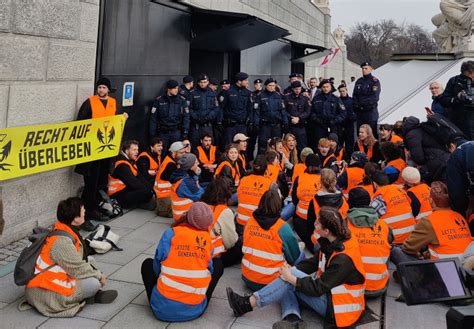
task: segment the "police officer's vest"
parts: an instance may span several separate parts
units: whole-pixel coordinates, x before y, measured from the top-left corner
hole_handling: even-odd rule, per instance
[[[209,154],[209,158],[201,145],[197,147],[198,154],[198,158],[201,164],[211,165],[216,163],[216,147],[211,145],[210,147]]]
[[[161,176],[168,165],[170,163],[175,163],[175,162],[170,156],[166,156],[158,171],[156,175],[154,187],[155,195],[156,193],[156,198],[165,198],[170,196],[172,184],[168,181],[162,179]]]
[[[397,180],[393,183],[401,186],[403,186],[404,182],[402,178],[402,171],[407,167],[406,163],[403,159],[399,158],[386,163],[386,167],[391,166],[398,170],[399,172],[399,176]]]
[[[347,187],[343,190],[344,198],[348,198],[350,190],[356,187],[363,182],[364,173],[364,169],[357,167],[349,167],[345,169],[345,170],[347,177]]]
[[[348,220],[348,226],[352,234],[358,241],[363,264],[366,274],[366,291],[375,291],[384,289],[388,282],[389,278],[389,274],[387,266],[387,262],[390,254],[391,247],[388,241],[389,229],[388,225],[383,220],[379,220],[373,227],[358,227],[352,224],[350,220]]]
[[[266,177],[257,175],[250,175],[245,177],[241,180],[240,184],[237,190],[238,203],[237,212],[237,216],[236,220],[238,224],[245,226],[252,214],[258,207],[258,205],[263,194],[268,191],[272,183],[270,179]]]
[[[365,301],[364,297],[365,287],[365,283],[353,285],[342,284],[331,289],[331,295],[333,311],[337,327],[348,327],[354,324],[359,318],[365,308]],[[361,275],[365,277],[365,272],[357,240],[355,237],[353,237],[343,243],[344,247],[344,250],[339,252],[333,252],[331,256],[327,259],[323,252],[320,252],[320,258],[317,276],[319,278],[323,275],[324,271],[329,267],[331,262],[334,257],[340,254],[344,254],[349,257],[357,270]]]
[[[158,171],[160,164],[161,161],[159,156],[158,155],[157,159],[153,158],[148,152],[144,151],[138,157],[138,159],[143,158],[148,158],[150,165],[149,170],[153,170]]]
[[[392,230],[394,237],[393,244],[403,244],[403,243],[414,229],[415,223],[415,219],[412,213],[410,202],[410,200],[405,191],[394,185],[389,185],[378,188],[380,189],[375,193],[374,198],[381,196],[385,202],[387,212],[381,217],[389,226]]]
[[[285,223],[280,217],[268,231],[261,228],[256,219],[252,216],[249,220],[244,231],[242,253],[243,251],[242,268],[242,275],[248,280],[255,283],[266,285],[280,276],[279,271],[285,261],[283,250],[283,243],[281,238],[278,233],[280,229]]]
[[[347,217],[347,214],[349,209],[349,205],[343,198],[343,202],[341,206],[338,210],[338,211],[344,221]],[[320,232],[315,227],[311,236],[311,240],[315,245],[320,236]],[[319,203],[317,201],[315,196],[313,199],[314,211],[317,216],[320,209]]]
[[[194,201],[188,198],[183,198],[178,196],[177,191],[179,187],[182,182],[182,178],[172,185],[170,197],[171,197],[171,207],[172,209],[173,219],[178,220],[187,213]]]
[[[161,270],[157,282],[156,288],[161,295],[170,300],[190,305],[196,305],[201,303],[205,300],[208,287],[211,280],[211,274],[208,268],[209,263],[211,259],[211,250],[212,248],[211,237],[208,231],[199,231],[187,226],[178,226],[173,228],[174,233],[167,258],[161,262]]]
[[[116,115],[116,100],[113,98],[109,96],[107,99],[106,107],[105,108],[102,102],[98,96],[90,96],[89,99],[91,105],[92,117],[92,119],[105,117],[112,116]]]
[[[267,167],[266,171],[264,175],[267,178],[272,182],[277,182],[279,174],[281,170],[280,166],[272,164],[268,164]]]
[[[51,236],[46,238],[46,241],[42,248],[35,265],[35,274],[38,274],[27,283],[26,288],[40,288],[54,292],[63,296],[71,296],[76,291],[77,281],[75,278],[69,276],[64,269],[53,261],[50,256],[51,250],[56,240],[60,236]],[[60,222],[57,222],[52,230],[61,230],[66,232],[74,238],[74,243],[76,251],[79,252],[80,248],[80,240],[76,233],[68,226]]]
[[[417,185],[412,187],[411,187],[406,191],[408,192],[412,192],[418,200],[420,203],[420,209],[418,214],[416,217],[417,221],[418,220],[431,214],[432,213],[432,209],[431,205],[429,201],[430,188],[426,183],[421,183]]]
[[[126,187],[125,183],[120,180],[121,179],[116,178],[109,174],[108,179],[108,186],[107,195],[112,196],[126,188]],[[114,168],[117,168],[120,164],[124,164],[128,166],[130,170],[135,177],[138,175],[138,170],[135,164],[132,165],[129,161],[123,160],[118,160],[115,164]]]
[[[439,259],[456,257],[463,261],[467,258],[474,255],[474,243],[470,233],[469,227],[467,222],[461,214],[451,210],[435,210],[427,217],[430,222],[436,235],[439,245],[429,245],[428,247],[431,255],[431,259]]]
[[[219,235],[214,236],[212,232],[213,228],[217,222],[221,214],[224,210],[228,208],[227,205],[218,205],[214,206],[209,206],[213,213],[213,222],[210,226],[209,228],[211,233],[212,245],[213,246],[212,255],[213,258],[218,256],[225,252],[226,250],[221,236]]]
[[[297,197],[299,201],[296,207],[296,213],[299,217],[303,219],[307,219],[307,215],[310,202],[318,191],[320,187],[320,182],[321,176],[318,174],[314,174],[304,173],[299,176],[297,189],[296,191]]]

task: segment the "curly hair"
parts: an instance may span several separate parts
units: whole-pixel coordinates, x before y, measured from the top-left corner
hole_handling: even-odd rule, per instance
[[[351,232],[347,226],[347,222],[342,218],[339,212],[336,208],[325,206],[320,208],[318,219],[322,227],[329,230],[337,239],[346,240],[351,239]]]

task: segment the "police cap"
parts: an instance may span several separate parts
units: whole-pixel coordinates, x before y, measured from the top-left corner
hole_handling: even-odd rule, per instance
[[[229,80],[225,79],[220,81],[220,85],[230,84]]]
[[[325,84],[331,84],[330,80],[326,79],[324,79],[320,82],[319,87],[319,88],[323,88],[321,87]]]
[[[208,80],[209,79],[207,75],[205,74],[200,74],[198,77],[197,81],[199,82],[204,80]]]
[[[192,76],[188,75],[184,77],[183,78],[183,83],[189,83],[194,81],[194,78]]]
[[[302,85],[300,81],[293,81],[291,84],[291,88],[295,88],[302,87]]]
[[[360,66],[361,68],[365,66],[370,66],[371,67],[372,66],[370,62],[366,61],[360,64]]]
[[[266,79],[266,80],[264,84],[265,86],[271,83],[275,83],[275,80],[273,78],[270,78]]]
[[[167,89],[171,89],[175,88],[179,86],[179,83],[175,80],[168,80],[166,84]]]
[[[289,76],[290,80],[292,78],[298,77],[298,74],[296,73],[291,73]]]
[[[260,83],[264,82],[260,79],[256,79],[255,81],[254,79],[254,84]]]
[[[244,72],[240,72],[235,75],[235,79],[238,81],[242,81],[248,79],[248,74]]]
[[[216,85],[216,87],[219,83],[220,82],[216,79],[214,78],[210,78],[212,79],[209,79],[209,83],[213,85]]]

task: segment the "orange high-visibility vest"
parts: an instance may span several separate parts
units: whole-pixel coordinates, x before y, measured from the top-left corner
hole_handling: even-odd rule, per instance
[[[266,171],[264,175],[266,177],[272,181],[270,182],[277,182],[279,174],[281,170],[280,166],[272,164],[268,164],[267,167]]]
[[[217,222],[221,214],[224,210],[228,208],[227,205],[217,205],[215,206],[209,206],[213,213],[213,222],[210,226],[209,228],[211,235],[213,249],[212,252],[212,256],[213,258],[218,256],[226,251],[222,238],[220,235],[214,235],[213,230],[213,228]]]
[[[397,180],[393,183],[399,185],[404,185],[404,182],[402,178],[402,171],[407,167],[406,163],[403,159],[399,158],[386,163],[386,167],[391,166],[398,170],[399,172],[399,176]]]
[[[161,160],[159,156],[158,156],[156,161],[148,152],[144,151],[139,155],[137,160],[141,158],[145,157],[149,159],[150,166],[149,170],[153,170],[157,171],[159,169]]]
[[[241,225],[246,225],[247,222],[252,215],[254,210],[258,209],[258,205],[263,194],[268,191],[272,183],[270,179],[266,177],[252,174],[243,178],[237,190],[238,205],[237,210],[237,223]]]
[[[359,187],[364,189],[369,193],[371,200],[373,199],[375,192],[374,188],[372,184],[369,184],[365,185],[360,185],[355,187]]]
[[[403,143],[404,142],[402,138],[399,136],[395,134],[392,134],[389,141],[395,144],[399,143]]]
[[[92,119],[105,117],[112,116],[116,115],[116,100],[113,98],[109,96],[107,99],[106,107],[105,108],[103,104],[99,97],[95,95],[95,96],[88,97],[91,105],[92,117]]]
[[[109,174],[108,179],[108,184],[107,195],[112,196],[126,188],[126,185],[120,179],[116,178]],[[117,168],[120,164],[124,164],[128,166],[135,177],[138,175],[138,169],[137,169],[135,164],[132,165],[129,161],[123,160],[117,160],[115,164],[114,168]]]
[[[193,200],[192,200],[188,198],[182,198],[177,195],[177,191],[179,187],[182,182],[182,179],[179,180],[173,184],[171,191],[170,198],[171,196],[171,206],[173,215],[173,219],[177,220],[181,218],[184,214],[185,215],[193,203]]]
[[[385,202],[387,211],[386,214],[381,217],[389,226],[392,230],[394,237],[393,244],[403,244],[413,230],[415,223],[415,219],[412,213],[410,202],[410,200],[405,191],[395,185],[389,185],[378,188],[380,189],[375,193],[374,198],[381,196]]]
[[[372,160],[373,152],[373,146],[368,147],[367,152],[365,152],[364,147],[364,145],[359,141],[357,141],[359,151],[365,153],[366,153],[367,156],[370,162],[371,158]]]
[[[345,169],[345,170],[347,177],[347,186],[343,191],[344,197],[347,198],[350,190],[356,187],[360,187],[357,185],[362,184],[364,175],[364,169],[357,167],[349,167]]]
[[[211,280],[211,274],[208,268],[211,257],[212,246],[211,237],[208,231],[199,231],[188,226],[183,225],[172,228],[174,232],[169,253],[166,259],[161,262],[161,270],[157,282],[156,289],[166,298],[186,304],[191,305],[196,305],[201,303],[205,300],[208,287]]]
[[[263,230],[252,215],[245,227],[243,238],[243,243],[242,250],[243,254],[242,265],[242,276],[251,281],[260,284],[267,284],[279,277],[279,270],[283,265],[285,261],[283,250],[283,243],[278,233],[280,229],[285,223],[281,218],[277,220],[275,224],[268,230]]]
[[[296,178],[297,177],[298,177],[306,171],[306,165],[303,163],[298,163],[293,166],[292,182],[291,180],[292,184],[293,184]]]
[[[156,198],[165,198],[170,196],[172,184],[168,181],[162,179],[161,176],[168,165],[170,163],[176,163],[170,156],[166,156],[158,171],[156,175],[154,186],[154,190],[156,195]]]
[[[237,164],[236,163],[234,167],[228,160],[223,160],[218,166],[215,171],[214,176],[217,177],[225,166],[229,167],[231,170],[232,176],[236,185],[239,185],[240,181],[240,172]]]
[[[329,155],[331,156],[327,156],[323,162],[321,168],[326,168],[327,165],[332,166],[333,162],[338,160],[336,158],[334,155]]]
[[[209,158],[201,145],[197,147],[198,155],[198,160],[199,160],[201,164],[205,164],[209,165],[215,164],[216,160],[216,152],[217,148],[216,147],[211,145],[210,147],[209,154]]]
[[[416,197],[420,203],[420,208],[419,213],[416,217],[417,221],[418,220],[431,214],[432,213],[432,209],[431,205],[429,201],[430,188],[427,184],[423,183],[421,183],[408,189],[407,192],[412,192]]]
[[[383,289],[387,285],[389,278],[389,274],[387,264],[389,258],[391,247],[388,241],[389,229],[388,225],[383,220],[379,220],[373,227],[358,227],[353,225],[349,219],[348,222],[348,226],[353,236],[357,238],[359,245],[363,265],[366,272],[366,291],[375,291]]]
[[[444,210],[434,210],[428,217],[440,245],[429,245],[428,247],[431,255],[431,259],[440,259],[453,257],[457,257],[462,261],[466,258],[474,255],[474,244],[473,239],[471,236],[468,224],[464,217],[458,213],[449,209]]]
[[[54,263],[50,256],[51,250],[58,236],[51,236],[46,238],[45,244],[43,245],[35,266],[35,274],[37,274],[34,278],[30,280],[26,286],[28,288],[42,288],[59,294],[63,296],[70,296],[75,292],[77,285],[77,280],[74,278],[69,276],[62,267]],[[80,240],[76,233],[68,226],[60,222],[56,222],[53,230],[61,230],[67,232],[74,238],[76,251],[79,252],[80,248]]]
[[[289,161],[290,153],[289,155],[289,151],[284,145],[282,152]]]
[[[297,189],[296,192],[299,201],[296,208],[296,213],[299,217],[303,219],[307,219],[307,215],[310,202],[314,196],[320,188],[320,174],[315,174],[304,173],[299,176]]]
[[[345,199],[343,199],[343,202],[341,206],[338,210],[339,213],[344,220],[347,218],[347,214],[349,210],[349,206]],[[313,233],[311,236],[311,240],[315,245],[320,236],[319,231],[315,227]],[[317,202],[316,197],[313,197],[313,202],[315,213],[317,216],[320,209],[319,203]]]
[[[239,158],[242,162],[242,165],[244,169],[247,169],[247,163],[245,155],[239,152]]]
[[[334,157],[335,156],[337,161],[340,162],[344,159],[344,156],[345,150],[342,148],[340,149],[338,154],[334,153]]]
[[[365,283],[354,285],[342,284],[331,289],[331,296],[334,314],[337,327],[349,327],[357,321],[365,308],[365,301],[364,297],[365,287]],[[356,237],[350,237],[352,238],[344,242],[343,241],[344,250],[340,252],[334,252],[326,261],[326,256],[321,251],[317,275],[318,278],[322,276],[327,267],[329,267],[332,260],[336,255],[343,254],[347,255],[352,261],[358,272],[365,277],[366,274],[363,265],[358,243]]]

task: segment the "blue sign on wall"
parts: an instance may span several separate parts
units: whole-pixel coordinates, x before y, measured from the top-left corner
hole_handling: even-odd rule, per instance
[[[125,82],[123,88],[123,95],[122,106],[124,107],[133,105],[134,87],[134,82]]]

